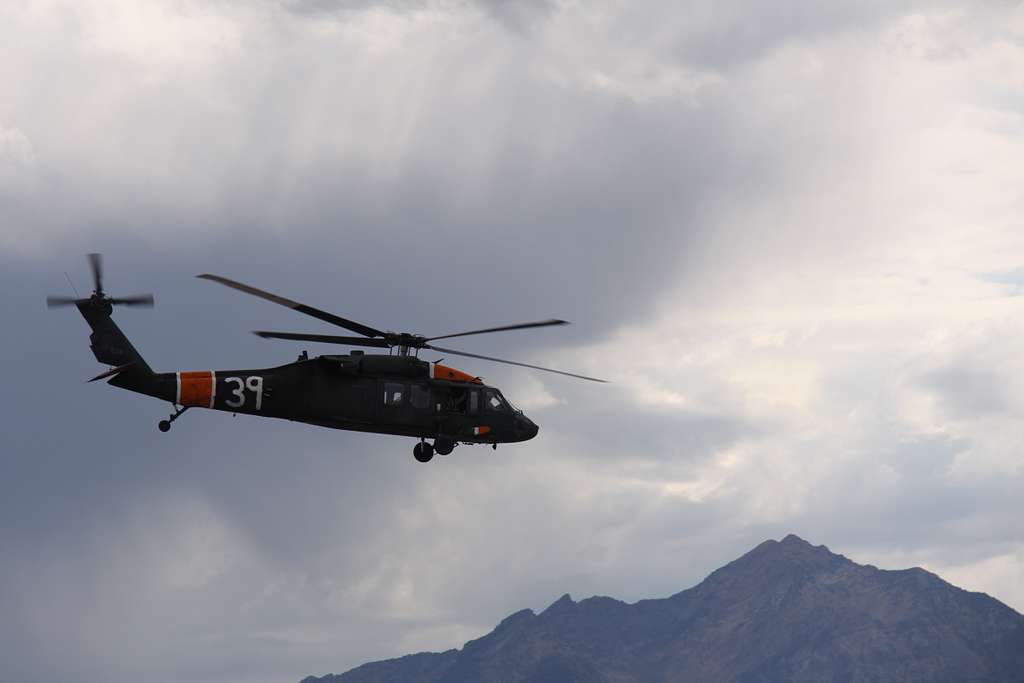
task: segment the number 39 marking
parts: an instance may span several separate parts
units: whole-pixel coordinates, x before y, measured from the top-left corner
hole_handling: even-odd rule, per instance
[[[244,406],[246,398],[244,392],[247,389],[255,394],[255,410],[261,410],[263,387],[263,378],[260,376],[251,376],[244,379],[240,377],[228,377],[224,378],[224,383],[233,383],[237,385],[230,393],[237,398],[225,400],[225,405],[232,408],[239,408]]]

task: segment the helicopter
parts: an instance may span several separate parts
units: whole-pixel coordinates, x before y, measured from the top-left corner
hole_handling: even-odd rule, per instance
[[[154,372],[112,319],[113,306],[153,307],[153,294],[113,298],[104,291],[102,256],[95,253],[87,255],[95,289],[86,298],[47,296],[47,307],[76,306],[91,329],[90,346],[97,360],[110,368],[87,381],[107,380],[109,385],[171,402],[174,412],[157,424],[161,433],[170,431],[172,423],[193,407],[294,421],[329,428],[417,438],[412,454],[418,462],[429,462],[435,454],[448,455],[459,445],[515,443],[532,439],[539,431],[538,425],[505,398],[499,388],[485,384],[480,377],[441,363],[419,360],[418,351],[425,350],[508,364],[595,382],[606,380],[524,363],[451,349],[433,344],[436,340],[506,331],[566,325],[567,321],[554,319],[500,326],[429,337],[418,334],[380,330],[219,275],[206,273],[195,276],[274,303],[350,331],[360,336],[263,331],[253,332],[262,338],[327,343],[389,350],[386,354],[352,350],[347,354],[311,356],[304,350],[294,362],[274,367],[254,369]]]

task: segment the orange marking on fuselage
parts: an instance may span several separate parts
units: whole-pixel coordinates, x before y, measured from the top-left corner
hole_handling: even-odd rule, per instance
[[[482,384],[482,380],[462,371],[439,363],[434,363],[432,378],[436,379],[452,381],[469,382],[478,384]]]
[[[195,372],[180,372],[180,394],[179,405],[209,408],[212,407],[212,400],[214,388],[214,375],[212,371],[199,371]]]

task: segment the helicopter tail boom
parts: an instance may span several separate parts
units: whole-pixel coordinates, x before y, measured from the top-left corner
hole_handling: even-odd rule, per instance
[[[115,368],[109,383],[115,386],[146,393],[155,376],[151,368],[112,319],[108,310],[104,307],[95,305],[89,300],[77,303],[77,307],[92,330],[90,337],[90,348],[98,361]]]

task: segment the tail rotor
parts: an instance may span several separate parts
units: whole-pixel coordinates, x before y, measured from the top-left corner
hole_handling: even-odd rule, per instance
[[[91,296],[86,298],[77,298],[57,296],[50,296],[46,299],[48,308],[52,308],[88,304],[105,308],[118,305],[141,307],[154,307],[154,298],[152,294],[147,294],[122,297],[109,297],[103,289],[103,270],[102,255],[98,253],[91,253],[87,256],[94,283],[94,290]]]

